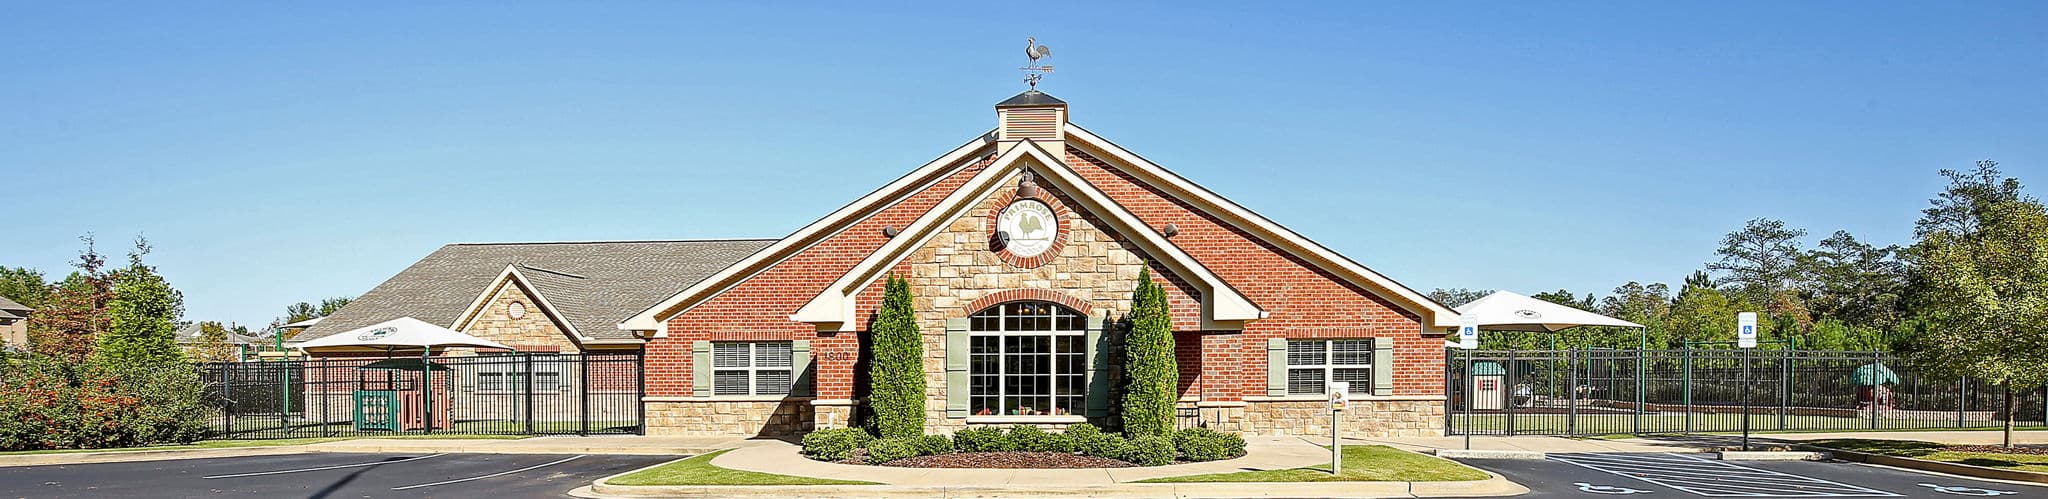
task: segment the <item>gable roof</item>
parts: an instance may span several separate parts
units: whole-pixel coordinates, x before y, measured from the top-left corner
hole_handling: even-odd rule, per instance
[[[646,306],[697,282],[768,246],[774,239],[455,244],[442,247],[356,299],[293,339],[299,342],[406,316],[451,328],[474,303],[479,293],[488,291],[511,266],[517,266],[521,275],[583,336],[599,340],[632,340],[630,333],[615,328],[614,324]]]
[[[4,296],[0,296],[0,313],[13,312],[15,316],[33,311],[33,309],[12,300]]]
[[[793,320],[844,327],[852,326],[854,296],[945,228],[1022,170],[1033,170],[1062,192],[1068,193],[1116,230],[1201,290],[1203,329],[1233,329],[1243,322],[1263,318],[1266,313],[1197,261],[1072,171],[1069,166],[1028,138],[1005,153],[845,274],[794,314]]]
[[[1423,329],[1440,331],[1458,326],[1460,316],[1454,309],[1298,234],[1289,229],[1076,125],[1065,122],[1066,144],[1102,153],[1098,158],[1119,163],[1127,173],[1230,224],[1244,229],[1288,252],[1355,285],[1383,292],[1384,297],[1424,317]]]

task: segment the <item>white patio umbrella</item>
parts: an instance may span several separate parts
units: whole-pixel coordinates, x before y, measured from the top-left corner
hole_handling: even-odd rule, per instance
[[[298,345],[301,350],[327,352],[384,352],[421,350],[423,354],[437,348],[467,347],[514,350],[512,347],[452,330],[409,317],[403,317],[307,341]]]
[[[1477,318],[1480,329],[1499,331],[1554,332],[1581,326],[1605,326],[1643,328],[1643,325],[1534,298],[1508,291],[1499,291],[1454,309],[1462,316]]]

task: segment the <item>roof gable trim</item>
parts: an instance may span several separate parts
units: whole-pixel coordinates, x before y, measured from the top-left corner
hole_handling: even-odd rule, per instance
[[[1206,212],[1240,228],[1248,230],[1284,249],[1357,285],[1383,290],[1415,308],[1411,311],[1427,314],[1430,318],[1425,328],[1452,328],[1458,326],[1459,316],[1454,310],[1402,284],[1333,251],[1153,163],[1076,125],[1067,123],[1068,142],[1105,153],[1114,160],[1133,167],[1130,172],[1149,184],[1160,187],[1175,197],[1185,200]]]
[[[447,326],[450,330],[462,331],[480,317],[484,308],[501,295],[508,285],[516,285],[534,299],[534,304],[544,314],[561,326],[574,339],[579,342],[588,342],[596,339],[580,332],[574,323],[568,320],[522,272],[520,268],[528,268],[521,264],[515,263],[507,266],[462,313],[458,314],[456,321]],[[547,271],[535,267],[534,270]]]
[[[997,160],[861,262],[792,315],[792,320],[817,324],[823,329],[852,330],[853,325],[855,297],[899,262],[943,232],[943,228],[972,210],[973,206],[1027,168],[1038,172],[1056,187],[1072,196],[1090,212],[1108,223],[1192,284],[1202,288],[1203,329],[1227,330],[1241,328],[1243,322],[1263,318],[1266,314],[1200,263],[1093,186],[1029,138]]]
[[[653,337],[667,337],[663,322],[742,282],[747,278],[835,234],[875,212],[900,202],[909,193],[937,181],[994,145],[994,131],[985,133],[888,184],[811,223],[788,236],[620,322],[617,327],[624,330],[654,331]]]

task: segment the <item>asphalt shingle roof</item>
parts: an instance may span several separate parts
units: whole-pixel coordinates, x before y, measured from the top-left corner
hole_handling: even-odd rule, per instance
[[[34,310],[4,296],[0,296],[0,311],[23,313],[30,312]]]
[[[407,316],[440,325],[450,325],[510,265],[516,265],[536,291],[582,334],[597,339],[631,339],[630,333],[615,328],[620,321],[721,270],[774,242],[768,239],[732,240],[456,244],[442,247],[361,296],[292,339],[304,341]]]

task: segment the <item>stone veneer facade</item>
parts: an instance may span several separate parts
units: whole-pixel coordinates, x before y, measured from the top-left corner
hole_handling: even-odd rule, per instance
[[[529,292],[514,279],[500,281],[489,303],[473,317],[467,319],[457,331],[511,346],[522,352],[557,352],[567,354],[579,353],[581,349],[561,326],[562,322],[546,313]],[[513,303],[520,303],[526,312],[519,318],[511,318],[510,311]]]

